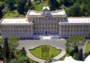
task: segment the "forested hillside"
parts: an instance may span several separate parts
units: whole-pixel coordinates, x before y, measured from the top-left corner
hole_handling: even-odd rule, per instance
[[[42,7],[46,5],[48,5],[50,8],[52,10],[65,9],[67,14],[67,16],[90,16],[90,0],[34,0],[32,3],[31,0],[0,0],[0,18],[5,17],[24,17],[26,13],[28,10],[28,9],[32,9],[37,11],[41,11]]]

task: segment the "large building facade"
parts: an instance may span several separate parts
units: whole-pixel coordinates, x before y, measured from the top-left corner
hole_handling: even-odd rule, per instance
[[[0,25],[0,32],[1,36],[5,38],[6,37],[16,36],[22,38],[29,38],[46,35],[59,36],[61,38],[69,37],[74,36],[83,36],[87,38],[90,38],[90,17],[67,17],[66,14],[65,10],[61,9],[63,10],[50,11],[50,8],[47,6],[43,7],[43,8],[41,12],[37,12],[33,10],[29,10],[27,13],[26,18],[12,18],[14,19],[6,18],[1,20]]]

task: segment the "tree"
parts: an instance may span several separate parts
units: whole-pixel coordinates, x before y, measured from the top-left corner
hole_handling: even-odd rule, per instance
[[[78,47],[79,46],[75,46],[73,51],[74,53],[78,53],[79,52]]]
[[[18,40],[19,42],[19,38],[17,37],[9,37],[8,40],[9,45],[10,49],[15,49],[19,44]]]
[[[86,9],[84,8],[86,8],[84,3],[82,2],[80,6],[80,16],[85,16],[86,14]]]
[[[74,47],[80,45],[84,45],[84,44],[86,40],[85,41],[85,37],[81,36],[71,36],[73,37],[69,37],[67,40],[66,46],[69,47]]]
[[[82,61],[83,59],[83,53],[82,49],[80,49],[78,59]]]
[[[51,10],[55,10],[59,8],[59,2],[58,4],[57,0],[48,0],[48,3]]]
[[[70,7],[69,14],[69,16],[80,16],[80,4],[79,3],[75,3],[74,5]]]
[[[19,63],[19,60],[15,58],[16,59],[12,59],[9,63]]]
[[[26,56],[26,51],[24,47],[23,46],[22,50],[21,50],[23,55]]]
[[[10,10],[14,10],[14,1],[10,1],[9,4],[9,8]]]
[[[26,3],[24,2],[19,2],[17,8],[18,13],[20,14],[24,14],[25,10],[25,7]]]
[[[8,43],[8,39],[6,37],[4,40],[4,54],[6,59],[9,60],[10,58],[10,51]]]
[[[90,2],[88,2],[86,6],[87,16],[90,16]]]
[[[28,0],[28,6],[31,6],[32,5],[31,0]]]
[[[1,6],[0,9],[0,20],[3,16],[3,14]]]
[[[78,53],[74,53],[73,58],[77,60],[78,60]]]
[[[4,41],[3,38],[0,38],[0,47],[2,45]]]

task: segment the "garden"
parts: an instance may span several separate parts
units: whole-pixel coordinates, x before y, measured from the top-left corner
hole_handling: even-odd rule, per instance
[[[89,53],[90,51],[90,41],[88,41],[88,43],[86,45],[86,51],[84,52]]]
[[[21,49],[16,49],[16,48],[19,44],[18,40],[19,42],[19,38],[17,37],[11,37],[7,38],[4,38],[6,39],[0,38],[0,59],[3,59],[4,63],[39,63],[37,62],[32,60],[26,56],[26,52],[24,48],[24,47]]]
[[[37,47],[33,49],[30,49],[30,52],[35,56],[38,58],[46,60],[50,59],[58,55],[59,53],[60,55],[61,50],[59,49],[55,49],[57,48],[47,45],[43,45],[38,47]]]

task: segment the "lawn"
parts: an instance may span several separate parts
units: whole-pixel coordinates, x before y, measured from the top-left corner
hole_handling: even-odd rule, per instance
[[[25,15],[23,15],[19,14],[16,10],[14,11],[10,11],[4,15],[6,16],[4,17],[10,18],[21,17],[25,17]]]
[[[34,3],[36,2],[31,3],[35,6],[35,10],[38,11],[42,11],[42,9],[45,5],[49,5],[47,4],[48,2],[48,0],[44,0],[44,2],[40,3]]]
[[[30,49],[30,51],[35,56],[42,59],[50,59],[50,58],[54,57],[59,54],[61,51],[60,49],[57,49],[48,45],[43,45],[33,49]],[[48,47],[49,48],[49,53],[47,52],[46,53],[44,52],[43,53],[41,52],[41,48],[44,46]],[[46,55],[46,56],[42,57],[43,55]],[[44,51],[45,51],[45,50]],[[44,54],[45,53],[45,54]]]
[[[86,45],[86,53],[89,53],[90,51],[90,40]]]

